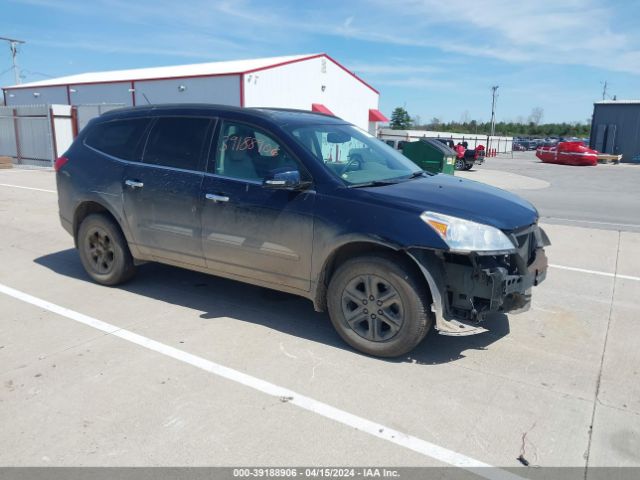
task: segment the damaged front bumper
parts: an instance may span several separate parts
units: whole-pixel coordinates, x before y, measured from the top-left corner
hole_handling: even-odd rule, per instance
[[[408,252],[415,259],[430,287],[433,302],[432,307],[436,322],[435,328],[443,335],[463,336],[487,332],[480,324],[490,313],[518,313],[528,310],[531,300],[531,289],[545,279],[548,265],[544,247],[550,244],[547,235],[536,225],[510,234],[517,247],[515,251],[502,254],[481,254],[477,253],[459,254],[421,249],[412,249]]]

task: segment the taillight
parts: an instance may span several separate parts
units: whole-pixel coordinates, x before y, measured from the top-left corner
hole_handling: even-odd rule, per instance
[[[69,159],[63,155],[55,160],[54,166],[54,170],[57,172],[67,163]]]

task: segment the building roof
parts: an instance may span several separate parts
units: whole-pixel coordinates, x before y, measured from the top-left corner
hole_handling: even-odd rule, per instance
[[[350,74],[362,83],[377,93],[378,91],[325,53],[274,57],[216,62],[122,70],[117,70],[85,73],[10,86],[2,89],[12,89],[90,84],[164,79],[194,77],[201,77],[221,75],[244,74],[288,64],[320,57],[324,57],[331,61]]]
[[[177,78],[189,76],[237,74],[271,67],[281,64],[293,62],[318,56],[317,54],[299,55],[227,61],[158,67],[92,72],[15,85],[5,88],[22,88],[59,85],[130,81],[163,78]]]
[[[601,101],[597,101],[593,103],[597,105],[606,104],[640,104],[640,100],[605,100]]]

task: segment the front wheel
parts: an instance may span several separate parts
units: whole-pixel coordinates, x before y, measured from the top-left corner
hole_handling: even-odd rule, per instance
[[[457,158],[455,162],[455,170],[464,170],[466,165],[464,159],[462,158]]]
[[[127,243],[119,227],[109,216],[102,214],[91,214],[82,221],[78,231],[77,242],[80,258],[84,268],[91,278],[98,283],[110,286],[120,284],[131,278],[135,272],[135,266]]]
[[[356,349],[368,354],[383,357],[395,357],[408,353],[423,340],[432,324],[432,315],[429,310],[429,302],[425,284],[408,264],[388,255],[368,255],[349,260],[340,266],[331,279],[328,290],[328,309],[332,323],[343,340]]]

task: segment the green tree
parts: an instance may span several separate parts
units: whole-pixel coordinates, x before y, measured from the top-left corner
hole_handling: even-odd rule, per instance
[[[400,130],[407,129],[411,128],[412,124],[412,120],[407,111],[407,110],[402,107],[398,107],[393,110],[391,117],[390,125],[392,129]]]

